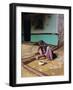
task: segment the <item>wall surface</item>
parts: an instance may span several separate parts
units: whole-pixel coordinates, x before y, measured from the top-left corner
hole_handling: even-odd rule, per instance
[[[47,35],[43,34],[42,36],[41,34],[39,35],[31,35],[31,41],[33,42],[37,42],[41,40],[42,40],[47,43],[53,45],[58,45],[58,35],[53,34],[53,35],[48,34],[51,33],[58,33],[58,27],[57,29],[58,25],[58,19],[57,21],[58,15],[56,14],[48,14],[47,16],[46,14],[43,22],[44,23],[43,28],[44,29],[37,29],[35,30],[32,26],[31,28],[31,32],[32,34],[35,33],[35,34],[40,33],[47,33]]]
[[[55,46],[58,45],[58,35],[54,35],[46,34],[48,35],[43,34],[45,35],[31,35],[31,41],[33,42],[37,42],[41,40],[42,40],[46,43],[48,44],[55,45]]]
[[[37,42],[41,40],[42,40],[48,44],[54,45],[58,45],[58,35],[55,34],[58,33],[58,14],[49,14],[51,13],[47,14],[24,14],[26,13],[22,14],[22,31],[23,31],[22,35],[22,39],[23,43],[25,41]],[[37,27],[39,28],[34,28],[38,25],[39,27],[41,24],[42,28]],[[38,20],[41,20],[41,23],[39,23],[40,21]],[[51,33],[53,34],[48,34]],[[33,35],[34,34],[36,35]]]
[[[57,29],[56,25],[57,21],[57,15],[49,15],[51,16],[47,15],[46,14],[44,21],[44,26],[43,24],[44,28],[42,29],[35,30],[32,26],[31,30],[31,33],[57,33]]]
[[[0,90],[73,90],[73,83],[72,83],[70,84],[55,85],[38,86],[30,87],[19,87],[13,88],[8,85],[9,81],[9,3],[15,2],[18,3],[36,3],[41,4],[56,5],[63,5],[70,6],[70,4],[73,8],[73,0],[1,0],[0,3]],[[73,9],[72,11],[72,16],[73,14]],[[73,78],[72,77],[72,82],[73,82]],[[72,68],[73,70],[73,66],[72,64]],[[73,73],[72,71],[72,75],[73,77]],[[72,34],[72,39],[73,37],[73,36]],[[73,22],[73,17],[72,20]],[[72,45],[73,47],[73,42]],[[71,33],[73,34],[73,32]],[[73,51],[73,48],[72,49]],[[73,65],[73,62],[72,63]]]
[[[63,44],[64,44],[64,15],[62,14],[60,15],[58,15],[58,28],[59,40],[59,46]]]

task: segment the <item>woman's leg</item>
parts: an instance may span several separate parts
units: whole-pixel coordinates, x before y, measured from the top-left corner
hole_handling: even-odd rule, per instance
[[[46,57],[51,60],[53,59],[53,54],[51,49],[49,48],[47,48],[47,50],[45,54]]]
[[[53,54],[51,49],[49,49],[49,57],[52,61],[53,57]]]

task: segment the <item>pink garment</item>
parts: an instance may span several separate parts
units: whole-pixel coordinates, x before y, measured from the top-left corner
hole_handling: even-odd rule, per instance
[[[53,55],[52,51],[50,47],[47,47],[47,49],[45,55],[45,56],[49,57],[47,58],[52,60],[53,59]]]
[[[53,54],[51,49],[48,45],[48,47],[46,47],[46,51],[43,47],[43,50],[39,49],[39,52],[41,56],[45,55],[47,58],[52,60],[53,58]]]

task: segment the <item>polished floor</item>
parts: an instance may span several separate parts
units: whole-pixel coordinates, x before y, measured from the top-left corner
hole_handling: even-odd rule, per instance
[[[21,77],[35,77],[40,76],[38,77],[45,76],[60,76],[64,75],[64,47],[63,46],[55,50],[54,52],[57,56],[58,57],[53,60],[48,60],[48,59],[43,57],[39,59],[35,58],[38,56],[34,53],[37,53],[38,46],[32,44],[26,43],[27,44],[22,44],[21,51],[21,63],[22,61],[21,68]],[[42,63],[40,62],[44,62],[44,64]]]

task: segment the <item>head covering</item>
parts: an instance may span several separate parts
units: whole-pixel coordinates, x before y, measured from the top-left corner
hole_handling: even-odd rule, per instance
[[[41,45],[43,46],[47,46],[47,44],[42,40],[41,39],[38,43],[38,45],[42,46]]]

